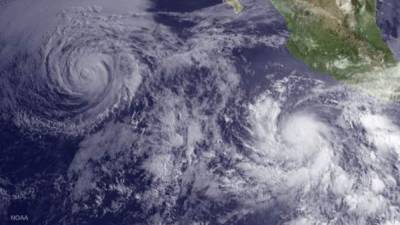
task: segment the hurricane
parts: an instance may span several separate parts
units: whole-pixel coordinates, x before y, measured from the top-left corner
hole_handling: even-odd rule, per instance
[[[23,60],[23,52],[15,57],[22,59],[18,61],[18,65],[9,65],[12,69],[2,76],[6,83],[2,83],[8,95],[13,97],[4,105],[15,112],[15,118],[22,126],[40,129],[48,129],[68,133],[83,133],[93,129],[104,120],[128,107],[141,83],[143,77],[147,77],[151,75],[149,64],[154,53],[145,49],[151,46],[148,36],[150,32],[146,27],[129,26],[127,18],[121,18],[117,21],[110,16],[101,15],[96,7],[86,9],[76,9],[61,13],[57,17],[59,25],[44,38],[44,42],[35,57]],[[135,17],[135,14],[128,17]],[[32,107],[37,105],[41,107]]]

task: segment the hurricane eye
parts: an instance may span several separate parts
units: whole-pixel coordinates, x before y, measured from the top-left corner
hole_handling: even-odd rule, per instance
[[[111,81],[110,79],[113,71],[109,69],[108,65],[111,61],[106,56],[99,54],[91,54],[77,59],[77,62],[71,74],[68,74],[73,82],[70,84],[77,92],[81,92],[87,94],[91,94],[87,97],[95,97],[96,94],[100,94],[104,91]]]

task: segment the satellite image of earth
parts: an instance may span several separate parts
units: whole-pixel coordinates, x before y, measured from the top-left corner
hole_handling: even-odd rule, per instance
[[[328,225],[400,225],[400,0],[26,0],[0,0],[0,225]]]

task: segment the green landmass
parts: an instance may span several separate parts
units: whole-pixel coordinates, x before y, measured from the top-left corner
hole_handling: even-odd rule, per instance
[[[224,0],[224,2],[231,6],[234,9],[235,13],[239,13],[243,10],[243,6],[240,2],[239,0]]]
[[[394,56],[382,38],[380,32],[379,28],[376,23],[376,0],[272,0],[273,4],[284,17],[290,32],[290,37],[288,43],[288,48],[292,54],[303,61],[314,69],[331,75],[340,80],[351,80],[353,75],[367,72],[380,68],[385,68],[395,64]]]

